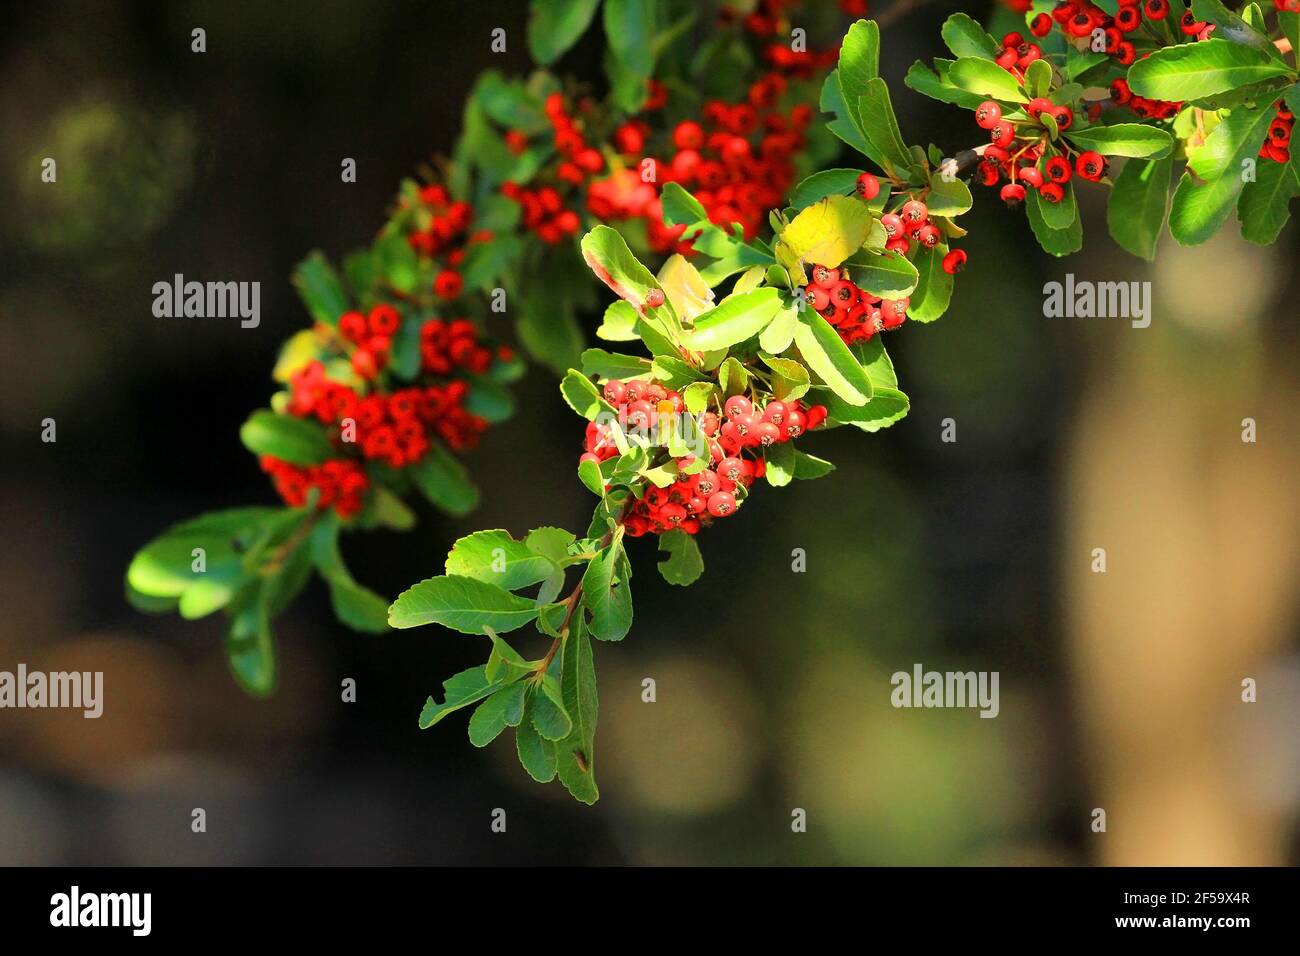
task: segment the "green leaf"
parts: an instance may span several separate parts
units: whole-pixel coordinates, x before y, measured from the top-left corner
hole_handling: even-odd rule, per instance
[[[686,341],[689,348],[701,351],[725,349],[758,334],[770,323],[782,306],[779,290],[768,287],[763,287],[740,295],[731,296],[714,308],[697,317],[693,328],[687,333]]]
[[[449,714],[485,698],[494,692],[501,686],[501,682],[488,680],[485,665],[480,665],[458,673],[443,683],[444,695],[444,702],[440,705],[430,696],[425,703],[419,718],[419,729],[428,729]]]
[[[839,69],[829,74],[823,83],[819,101],[820,112],[832,114],[835,118],[825,123],[826,129],[845,143],[863,154],[867,154],[870,148],[858,127],[856,118],[850,113],[842,94],[839,79]]]
[[[680,390],[692,383],[705,381],[706,377],[690,364],[680,359],[668,356],[658,356],[652,361],[651,370],[654,378],[664,383],[669,389]]]
[[[859,102],[859,116],[863,134],[872,150],[868,155],[884,163],[887,170],[894,171],[902,175],[913,166],[913,158],[903,139],[891,101],[887,84],[878,76],[867,83],[865,92]]]
[[[240,438],[247,449],[256,455],[270,455],[299,466],[319,465],[337,455],[323,428],[316,422],[276,413],[266,408],[254,412],[240,428]]]
[[[789,401],[799,399],[807,392],[810,385],[810,377],[807,369],[796,360],[777,358],[762,352],[761,357],[764,363],[773,371],[772,382],[773,393],[778,400]]]
[[[798,308],[793,304],[787,303],[783,300],[782,306],[774,318],[760,334],[759,343],[762,349],[772,355],[778,355],[787,350],[793,341],[798,314]]]
[[[800,480],[814,480],[825,476],[835,470],[835,466],[830,462],[797,450],[795,450],[794,459],[793,478]],[[877,397],[873,396],[873,403]]]
[[[232,608],[231,623],[226,636],[226,650],[228,662],[235,680],[245,692],[257,697],[268,697],[274,692],[277,681],[276,655],[267,607],[262,598],[260,582],[254,581],[242,591]]]
[[[580,625],[563,641],[562,688],[565,708],[574,723],[571,734],[556,745],[558,776],[568,791],[581,802],[594,805],[599,795],[594,774],[594,737],[598,716],[597,688],[591,644],[584,627]]]
[[[639,337],[636,332],[637,312],[628,301],[619,299],[607,307],[601,326],[595,331],[598,337],[607,341],[637,341]]]
[[[433,442],[429,450],[415,465],[409,466],[407,470],[417,486],[429,501],[442,510],[453,516],[463,516],[473,510],[479,503],[479,491],[469,478],[463,464],[437,442]]]
[[[512,591],[546,580],[557,569],[553,558],[535,552],[526,542],[515,540],[506,530],[496,529],[475,532],[456,541],[449,552],[445,565],[445,574],[473,578]]]
[[[529,354],[559,374],[579,363],[579,356],[585,344],[583,333],[576,318],[574,304],[571,297],[549,283],[530,284],[522,295],[516,329],[520,341]]]
[[[648,291],[661,288],[654,276],[632,253],[622,235],[610,226],[598,225],[586,234],[581,241],[581,249],[585,260],[596,276],[620,297],[626,300],[640,313]],[[667,303],[652,312],[672,315],[671,306]]]
[[[936,100],[953,104],[968,109],[974,109],[986,98],[982,95],[964,90],[951,83],[948,77],[948,71],[954,61],[935,59],[933,69],[921,60],[915,61],[904,78],[905,85],[917,92]]]
[[[956,58],[974,56],[993,60],[1000,52],[1000,45],[974,19],[963,13],[956,13],[949,17],[944,23],[941,29],[941,35],[946,45]]]
[[[1172,152],[1174,140],[1166,130],[1137,123],[1121,123],[1108,126],[1096,126],[1086,129],[1071,129],[1065,135],[1077,147],[1087,150],[1094,150],[1105,155],[1150,159],[1166,158]]]
[[[1024,93],[1019,82],[1008,72],[991,60],[970,56],[957,58],[948,69],[948,80],[957,87],[968,92],[1012,103],[1025,103],[1029,100]]]
[[[583,604],[591,613],[590,631],[598,639],[610,641],[622,640],[630,630],[633,616],[630,586],[622,567],[623,552],[621,544],[616,542],[601,550],[589,563],[583,576]]]
[[[676,182],[669,182],[664,184],[661,194],[662,215],[665,223],[669,225],[680,225],[695,226],[709,219],[707,210],[693,195]]]
[[[880,35],[878,26],[874,21],[859,20],[851,25],[841,44],[838,67],[835,75],[842,102],[848,106],[847,115],[860,131],[863,127],[858,105],[860,98],[866,93],[868,84],[879,76]]]
[[[873,384],[873,391],[880,388],[897,388],[898,380],[891,360],[883,343],[883,336],[877,335],[867,342],[854,345],[852,350]]]
[[[1293,74],[1289,67],[1262,50],[1217,38],[1212,38],[1202,42],[1180,44],[1157,49],[1148,56],[1138,60],[1129,68],[1128,81],[1133,92],[1140,96],[1157,99],[1180,101],[1192,100],[1227,92],[1246,85]]]
[[[930,192],[926,200],[930,215],[954,217],[969,211],[973,204],[971,192],[966,183],[959,179],[945,180],[942,175],[936,172],[930,177]]]
[[[330,589],[332,606],[336,617],[347,626],[364,633],[382,633],[388,630],[388,601],[355,581],[344,564],[338,544],[339,526],[336,520],[326,520],[311,531],[310,545],[312,561]]]
[[[530,4],[527,37],[529,49],[533,59],[540,65],[550,65],[574,45],[589,25],[601,0],[533,0]]]
[[[1058,203],[1040,202],[1039,207],[1043,221],[1047,228],[1054,231],[1062,231],[1070,229],[1074,223],[1080,221],[1080,216],[1075,192],[1073,186],[1073,182],[1066,182],[1063,187],[1063,197]]]
[[[854,406],[844,402],[829,389],[814,389],[810,394],[809,400],[825,405],[833,422],[851,425],[865,432],[875,432],[904,418],[911,407],[907,396],[895,388],[877,386],[868,404],[861,406]]]
[[[1040,193],[1036,190],[1028,190],[1025,206],[1026,212],[1032,231],[1045,251],[1056,256],[1062,256],[1076,252],[1082,247],[1082,225],[1077,213],[1070,227],[1060,230],[1054,229],[1046,224],[1044,216],[1044,207],[1049,205],[1040,199]]]
[[[535,619],[541,609],[530,600],[474,578],[448,575],[426,579],[400,594],[389,610],[389,624],[397,629],[437,623],[465,634],[483,634],[485,626],[499,633],[512,631]]]
[[[645,375],[651,371],[649,360],[643,357],[609,352],[605,350],[593,348],[583,352],[581,358],[583,375],[590,377],[625,379]]]
[[[621,82],[615,82],[615,96],[621,107],[630,112],[640,108],[645,99],[646,83],[653,73],[655,57],[654,37],[656,25],[656,3],[652,0],[605,0],[604,15],[605,34],[609,50],[623,75]],[[626,93],[617,88],[622,84],[626,84]]]
[[[601,395],[600,391],[591,380],[578,371],[570,369],[561,382],[560,391],[567,405],[581,416],[592,422],[602,413],[616,414],[615,410]]]
[[[854,193],[858,177],[865,171],[860,169],[838,168],[824,170],[813,174],[799,183],[791,194],[790,205],[798,211],[828,196],[837,195],[848,195]],[[887,186],[882,183],[882,194],[887,190]]]
[[[659,536],[659,548],[669,556],[658,562],[658,568],[663,579],[671,584],[682,586],[691,585],[703,574],[704,566],[698,545],[694,537],[681,530],[671,530]]]
[[[776,487],[782,487],[790,484],[794,477],[795,448],[790,442],[771,445],[765,453],[765,472],[764,476],[769,485]]]
[[[848,263],[851,268],[854,282],[861,288],[873,295],[891,299],[901,298],[910,295],[916,287],[919,277],[917,270],[905,257],[892,253],[865,255]]]
[[[548,673],[544,677],[533,700],[532,711],[532,723],[538,734],[547,741],[559,741],[565,739],[572,731],[572,721],[565,708],[561,687],[554,676]]]
[[[790,271],[795,272],[804,264],[819,264],[834,268],[861,248],[871,230],[874,220],[868,207],[855,197],[830,196],[802,210],[781,230],[775,249],[777,260]]]
[[[872,385],[865,371],[834,329],[824,318],[809,309],[800,315],[795,334],[795,342],[805,363],[836,394],[851,405],[865,405],[872,395]]]
[[[1024,87],[1026,92],[1031,98],[1047,96],[1050,90],[1053,76],[1053,71],[1050,62],[1045,59],[1039,59],[1031,62],[1024,72]]]
[[[1148,260],[1154,259],[1157,243],[1164,225],[1168,208],[1173,157],[1153,160],[1129,160],[1116,179],[1108,201],[1107,220],[1111,235],[1120,246],[1132,254]]]
[[[931,322],[942,316],[948,308],[953,290],[953,276],[942,269],[942,261],[948,250],[946,246],[941,245],[933,248],[921,248],[916,255],[916,267],[918,274],[917,286],[911,297],[907,313],[909,320],[920,322]]]
[[[605,493],[605,481],[600,466],[592,460],[584,460],[579,463],[577,471],[579,478],[583,485],[594,494],[602,497]]]
[[[555,778],[557,769],[556,750],[553,742],[542,737],[529,720],[525,719],[516,730],[516,747],[519,760],[526,772],[536,781],[543,784],[548,783]]]
[[[1275,241],[1290,217],[1289,204],[1292,198],[1300,193],[1300,180],[1297,176],[1295,157],[1286,164],[1260,160],[1255,181],[1244,186],[1238,205],[1238,213],[1242,228],[1242,237],[1255,244],[1268,245]]]
[[[135,592],[151,598],[172,600],[182,597],[187,590],[202,582],[219,583],[230,599],[248,577],[243,561],[248,549],[271,528],[284,521],[292,522],[303,514],[283,508],[251,507],[212,512],[174,525],[135,553],[127,571],[127,583]]]
[[[471,716],[468,727],[469,740],[476,747],[486,747],[508,726],[520,726],[524,710],[526,686],[522,683],[512,683],[495,691],[479,705]]]
[[[340,279],[324,254],[319,251],[313,251],[294,270],[292,281],[314,321],[332,327],[336,327],[339,316],[349,308],[349,301]]]
[[[1181,245],[1195,245],[1206,241],[1218,230],[1234,207],[1243,188],[1243,161],[1256,159],[1275,111],[1271,108],[1252,110],[1237,108],[1228,113],[1208,136],[1204,144],[1189,155],[1188,166],[1175,192],[1169,218],[1170,232]],[[1205,181],[1199,184],[1191,177],[1192,172]]]

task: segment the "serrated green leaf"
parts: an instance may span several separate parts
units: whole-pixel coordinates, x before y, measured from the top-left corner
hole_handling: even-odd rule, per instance
[[[1065,136],[1078,147],[1107,155],[1149,159],[1163,158],[1172,152],[1174,141],[1167,131],[1155,127],[1134,123],[1122,123],[1109,126],[1095,126],[1085,129],[1070,129]]]
[[[485,698],[501,686],[501,682],[494,682],[487,679],[485,665],[480,665],[461,672],[443,682],[444,702],[440,705],[430,696],[425,703],[419,718],[419,729],[427,729],[440,721],[448,714]]]
[[[630,630],[633,616],[630,584],[621,573],[622,543],[612,543],[590,560],[583,576],[583,604],[591,613],[590,632],[599,639],[609,641],[622,640]]]
[[[761,332],[775,316],[782,306],[779,291],[767,286],[744,294],[731,296],[713,309],[697,317],[693,328],[686,335],[687,347],[702,351],[720,350],[742,342]]]
[[[1138,60],[1129,68],[1128,81],[1133,92],[1141,97],[1178,101],[1194,100],[1227,92],[1246,85],[1294,74],[1287,65],[1260,49],[1213,37],[1201,42],[1181,44],[1156,49],[1148,56]]]

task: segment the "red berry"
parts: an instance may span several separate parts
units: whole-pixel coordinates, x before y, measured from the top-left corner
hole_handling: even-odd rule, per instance
[[[1036,37],[1044,37],[1051,31],[1053,22],[1051,17],[1045,13],[1040,13],[1030,22],[1030,31]]]
[[[928,209],[925,204],[917,200],[910,200],[901,207],[900,213],[903,221],[909,226],[918,226],[928,220]]]
[[[820,265],[815,265],[812,270],[811,275],[812,284],[828,289],[840,280],[840,274],[838,269],[833,269]]]
[[[1050,182],[1044,185],[1040,190],[1041,197],[1046,201],[1054,204],[1061,202],[1065,194],[1063,189],[1058,183]]]
[[[901,217],[892,213],[888,213],[880,218],[881,225],[885,230],[887,237],[893,238],[904,233],[905,231],[904,221]]]
[[[1061,156],[1053,156],[1046,161],[1045,168],[1046,177],[1053,183],[1064,184],[1072,178],[1073,170],[1068,160]]]
[[[710,496],[707,501],[707,506],[709,514],[715,517],[724,517],[734,513],[736,506],[735,498],[731,493],[724,491],[719,491]]]
[[[1027,187],[1037,189],[1041,188],[1043,181],[1043,176],[1040,170],[1033,166],[1026,166],[1019,169],[1017,175],[1020,182],[1024,183]]]
[[[443,270],[436,278],[434,284],[434,290],[438,296],[444,299],[454,299],[460,294],[463,288],[463,280],[460,274],[452,270]]]
[[[959,249],[954,249],[945,256],[942,262],[942,266],[945,272],[949,274],[954,275],[962,271],[965,267],[968,257],[966,251]]]
[[[989,100],[982,103],[976,108],[975,115],[977,123],[982,129],[991,130],[1001,120],[1002,112],[1000,105],[996,101]]]
[[[869,201],[875,198],[880,192],[880,183],[877,177],[864,171],[856,180],[855,189],[856,193],[865,200]]]
[[[728,418],[733,419],[742,416],[751,415],[753,410],[752,404],[748,398],[742,395],[734,395],[727,399],[724,406],[724,412]]]
[[[1076,170],[1081,177],[1090,181],[1098,181],[1106,174],[1106,160],[1101,154],[1091,150],[1081,153],[1076,160]]]
[[[990,140],[993,144],[1004,148],[1009,146],[1015,141],[1015,128],[1010,122],[1003,120],[994,125],[990,131]]]
[[[623,404],[626,399],[627,387],[619,380],[611,379],[604,384],[604,397],[612,404],[617,406]]]
[[[665,294],[661,289],[653,288],[646,292],[645,303],[646,307],[652,309],[661,307],[665,301]]]
[[[763,420],[778,426],[782,424],[789,410],[789,406],[784,402],[777,400],[772,400],[766,405],[763,411]]]
[[[1008,183],[1002,187],[1000,194],[1001,199],[1009,207],[1018,207],[1025,199],[1026,195],[1026,191],[1024,186],[1018,183]]]

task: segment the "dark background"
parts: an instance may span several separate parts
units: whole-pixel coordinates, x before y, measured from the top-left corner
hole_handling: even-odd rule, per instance
[[[236,432],[275,389],[269,375],[280,342],[308,320],[287,276],[313,247],[336,257],[374,234],[400,179],[453,144],[465,95],[483,68],[527,72],[524,3],[47,3],[11,10],[0,46],[0,365],[4,451],[0,490],[0,668],[105,670],[106,716],[93,722],[63,711],[0,711],[0,863],[1294,863],[1300,670],[1295,657],[1295,229],[1273,251],[1245,247],[1232,226],[1201,251],[1163,245],[1156,268],[1127,257],[1106,238],[1101,189],[1084,204],[1089,250],[1062,263],[1040,254],[1023,219],[981,193],[969,217],[971,261],[945,320],[888,339],[912,415],[877,436],[841,430],[808,443],[840,471],[817,484],[758,493],[737,519],[702,536],[707,575],[686,591],[661,582],[649,542],[635,547],[637,624],[626,643],[596,648],[602,702],[596,754],[603,799],[593,810],[524,777],[507,734],[483,752],[469,746],[459,717],[420,733],[415,716],[445,677],[484,658],[481,642],[434,628],[362,637],[336,623],[318,583],[279,621],[281,691],[266,703],[244,698],[225,673],[222,619],[144,618],[124,603],[121,578],[134,550],[171,523],[204,510],[275,500]],[[585,527],[591,500],[573,475],[582,430],[540,368],[518,387],[520,410],[467,458],[484,504],[463,522],[424,509],[415,532],[349,535],[344,554],[361,581],[389,596],[438,570],[451,540],[478,528]],[[1117,319],[1044,319],[1040,287],[1069,270],[1086,279],[1153,281],[1156,320],[1144,331]],[[889,674],[925,668],[1000,671],[1002,715],[891,709]],[[151,286],[180,272],[188,279],[261,281],[261,321],[154,319]],[[910,92],[891,83],[906,135],[953,150],[979,141],[971,117]],[[890,26],[881,75],[900,78],[914,58],[941,55],[937,27],[956,4],[932,3]],[[599,84],[600,38],[593,32],[560,65]],[[1259,704],[1237,700],[1245,676],[1261,682]],[[42,157],[58,158],[58,184],[40,183]],[[1240,442],[1242,417],[1259,420],[1259,443]],[[341,158],[357,159],[358,183],[339,183]],[[1107,575],[1088,573],[1096,546],[1108,548]],[[509,53],[490,53],[489,32],[505,27]],[[789,832],[794,807],[809,811],[808,834]],[[1093,807],[1108,809],[1108,833],[1089,831]],[[339,681],[356,678],[358,702],[340,703]],[[207,810],[207,834],[190,833],[191,808]],[[791,549],[807,550],[808,574],[791,574]],[[207,29],[207,53],[190,53],[192,27]],[[658,703],[640,702],[642,678],[657,679]],[[57,419],[58,443],[39,441],[43,418]],[[505,836],[488,830],[496,807],[509,813]],[[957,420],[958,442],[940,442],[942,419]]]

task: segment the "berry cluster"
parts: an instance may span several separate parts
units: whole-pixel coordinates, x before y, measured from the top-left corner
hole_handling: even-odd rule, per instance
[[[521,208],[523,226],[549,245],[554,245],[578,232],[581,227],[581,220],[574,210],[565,208],[559,192],[551,186],[544,186],[531,190],[512,182],[505,182],[501,188],[502,193],[519,204]]]
[[[560,179],[578,186],[587,178],[602,171],[605,164],[600,151],[590,146],[577,122],[568,114],[563,96],[559,93],[551,93],[544,103],[544,111],[554,130],[554,144],[557,151],[564,159],[556,171]]]
[[[463,278],[458,271],[465,257],[467,245],[492,239],[491,232],[481,231],[471,234],[469,230],[474,218],[472,205],[464,201],[451,201],[445,187],[431,183],[419,190],[419,206],[414,215],[415,229],[406,235],[408,241],[418,254],[433,259],[442,266],[434,281],[433,290],[441,299],[450,300],[457,298],[463,289]]]
[[[1108,171],[1105,157],[1092,150],[1077,152],[1064,142],[1060,143],[1061,152],[1049,145],[1040,117],[1050,115],[1059,130],[1069,129],[1074,120],[1073,111],[1067,106],[1054,104],[1046,98],[1036,97],[1024,107],[1030,120],[1018,123],[1003,118],[1000,104],[987,100],[975,109],[976,123],[989,132],[991,141],[984,151],[980,168],[981,181],[987,186],[996,186],[1004,177],[1009,181],[1001,187],[1000,196],[1008,206],[1018,206],[1025,200],[1028,188],[1036,190],[1042,199],[1053,204],[1064,199],[1064,187],[1076,174],[1088,181],[1100,181]]]
[[[382,303],[374,306],[366,316],[357,311],[346,312],[339,318],[339,332],[346,341],[356,346],[351,355],[352,369],[362,378],[368,380],[374,379],[388,363],[392,337],[401,325],[401,316],[391,304]]]
[[[838,44],[819,51],[793,49],[789,41],[790,19],[785,8],[800,5],[790,0],[759,0],[754,9],[743,17],[742,23],[746,31],[758,39],[771,39],[762,48],[762,56],[773,67],[794,76],[807,77],[821,69],[834,66],[839,56]],[[840,0],[839,5],[842,11],[856,17],[866,16],[868,4],[863,0]],[[724,6],[719,15],[724,25],[735,17],[735,12]]]
[[[440,376],[447,376],[459,369],[478,374],[485,374],[492,361],[493,355],[492,350],[478,339],[477,329],[470,320],[459,319],[448,322],[435,318],[427,321],[420,328],[420,352],[424,371]],[[511,358],[510,350],[503,346],[497,351],[501,358],[507,361]]]
[[[271,476],[274,486],[286,504],[294,508],[304,506],[312,489],[317,489],[319,494],[315,505],[320,509],[332,507],[340,518],[350,518],[360,511],[370,484],[369,478],[357,462],[345,459],[334,459],[317,466],[300,467],[269,455],[263,455],[260,460],[261,469]]]
[[[1259,155],[1279,163],[1287,163],[1290,159],[1289,145],[1294,124],[1294,113],[1287,107],[1284,101],[1280,100],[1275,104],[1277,113],[1270,126],[1268,134],[1261,148]],[[1300,0],[1296,0],[1297,7],[1300,7]]]
[[[910,299],[886,300],[870,294],[853,283],[847,269],[836,269],[814,264],[810,271],[810,282],[804,289],[805,301],[831,324],[847,344],[869,341],[876,333],[896,329],[905,322]]]
[[[330,428],[330,436],[341,451],[356,447],[363,459],[398,468],[416,464],[430,449],[430,433],[435,434],[455,451],[474,445],[488,423],[462,407],[469,388],[463,381],[398,390],[390,394],[372,393],[363,397],[351,387],[328,379],[324,363],[314,359],[292,375],[286,412],[298,418],[313,418]],[[361,467],[351,459],[341,458],[308,468],[300,468],[275,459],[263,459],[263,468],[274,476],[276,488],[288,505],[300,506],[311,487],[320,487],[319,507],[333,506],[343,518],[356,513],[368,484],[361,472],[361,482],[345,477]]]
[[[629,535],[660,534],[677,528],[693,535],[716,519],[735,513],[753,479],[764,476],[766,463],[762,453],[772,445],[787,442],[822,424],[829,413],[824,406],[771,400],[759,408],[747,396],[733,395],[724,402],[721,416],[712,411],[703,411],[697,418],[699,429],[708,442],[710,466],[689,476],[683,472],[696,461],[690,453],[675,460],[684,474],[669,487],[647,486],[644,496],[632,505],[623,521]],[[655,428],[661,415],[679,415],[683,407],[681,395],[654,382],[609,380],[602,389],[606,400],[618,410],[620,426],[642,429]],[[609,426],[594,421],[587,426],[584,452],[578,460],[599,462],[619,455]]]

